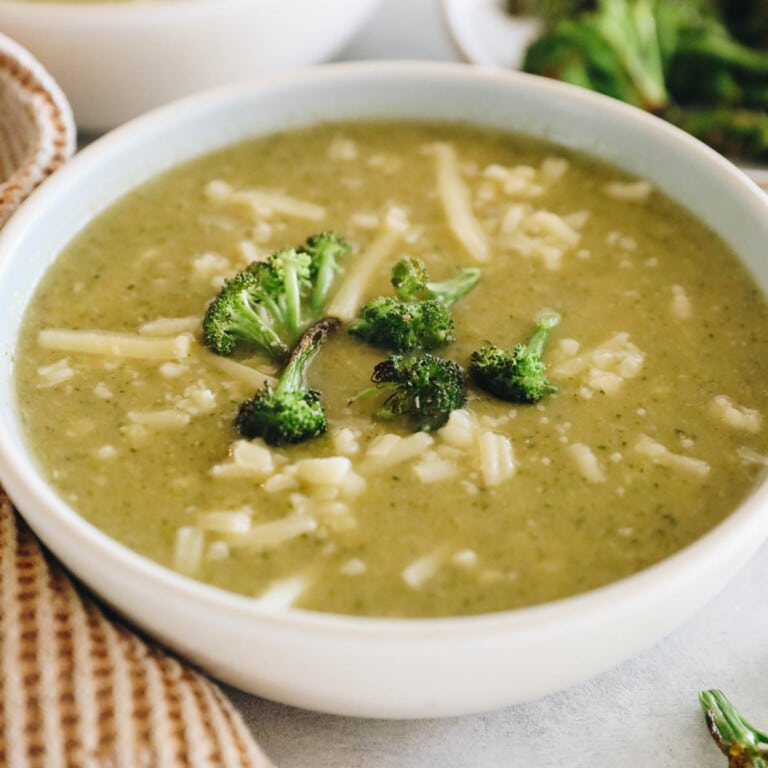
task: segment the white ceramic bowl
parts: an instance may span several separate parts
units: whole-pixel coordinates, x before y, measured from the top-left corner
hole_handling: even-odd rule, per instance
[[[332,119],[394,117],[469,121],[546,138],[585,151],[649,179],[711,225],[735,249],[763,290],[768,292],[768,199],[737,169],[703,145],[660,120],[612,100],[555,82],[513,73],[481,71],[460,65],[376,63],[337,66],[264,78],[260,82],[193,97],[135,121],[90,146],[22,206],[0,237],[0,301],[8,318],[0,330],[0,478],[36,532],[70,569],[133,622],[225,681],[267,697],[300,706],[349,715],[389,717],[431,717],[467,713],[539,697],[607,669],[656,642],[716,593],[768,535],[768,484],[764,484],[716,529],[674,556],[634,576],[584,595],[532,608],[466,618],[393,620],[348,617],[295,610],[269,612],[249,599],[192,581],[157,565],[122,547],[85,522],[42,480],[25,445],[15,403],[11,363],[22,311],[41,275],[56,254],[89,219],[129,189],[178,162],[251,135]]]
[[[325,3],[314,0],[145,0],[85,2],[27,2],[23,0],[0,0],[0,29],[27,47],[54,75],[70,99],[80,130],[102,132],[157,106],[190,93],[276,69],[301,66],[325,60],[341,47],[365,20],[379,0],[334,0]]]

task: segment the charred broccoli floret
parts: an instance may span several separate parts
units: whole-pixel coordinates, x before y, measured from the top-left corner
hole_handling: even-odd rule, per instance
[[[433,431],[445,424],[451,412],[464,406],[467,396],[466,376],[462,368],[456,363],[424,352],[421,356],[407,357],[393,354],[375,366],[371,379],[376,386],[373,391],[384,391],[387,396],[377,414],[380,418],[390,419],[406,417],[417,431]]]
[[[340,322],[333,318],[327,318],[317,323],[304,333],[293,352],[274,389],[268,386],[240,405],[234,424],[243,436],[249,439],[260,437],[270,445],[277,445],[301,442],[318,436],[327,430],[327,420],[321,401],[321,393],[307,387],[305,381],[306,370],[329,334],[339,327]]]
[[[362,307],[359,318],[351,324],[350,333],[375,346],[400,352],[410,351],[416,349],[434,349],[453,341],[454,322],[449,307],[473,288],[480,278],[480,271],[475,268],[466,268],[453,278],[442,282],[430,282],[426,267],[421,260],[408,257],[399,261],[392,269],[392,283],[397,297],[378,297]]]
[[[342,238],[330,231],[309,237],[304,246],[275,252],[267,260],[250,264],[247,268],[225,283],[219,294],[210,304],[203,319],[203,334],[206,345],[214,352],[221,355],[231,355],[239,342],[250,343],[277,360],[285,357],[307,327],[321,317],[342,257],[349,253],[350,247]]]
[[[556,388],[549,383],[546,376],[546,366],[541,357],[545,341],[550,330],[560,322],[560,314],[547,310],[540,315],[535,333],[527,344],[517,344],[510,350],[489,345],[473,352],[471,358],[470,370],[475,381],[481,388],[499,398],[507,401],[519,403],[535,403],[547,394],[556,392]]]

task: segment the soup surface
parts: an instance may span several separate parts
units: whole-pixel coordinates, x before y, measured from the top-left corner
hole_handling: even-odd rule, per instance
[[[20,412],[43,471],[68,502],[95,525],[136,551],[201,580],[269,602],[324,611],[385,616],[437,616],[497,611],[564,597],[608,583],[656,562],[700,536],[728,514],[764,474],[768,444],[761,416],[768,406],[767,306],[757,287],[717,236],[643,181],[627,179],[614,169],[543,143],[457,125],[397,123],[328,124],[255,140],[195,160],[131,192],[87,226],[68,246],[41,282],[24,321],[16,364]],[[328,228],[343,234],[355,248],[346,270],[374,251],[380,260],[362,299],[390,293],[389,269],[404,254],[422,257],[437,281],[465,266],[481,267],[481,283],[453,307],[457,340],[438,353],[467,365],[471,351],[490,341],[508,347],[529,337],[541,309],[553,308],[563,316],[544,350],[550,378],[559,390],[535,405],[511,405],[471,387],[467,406],[432,435],[374,417],[375,403],[350,398],[368,386],[373,365],[387,355],[341,331],[331,338],[312,365],[309,384],[323,391],[330,431],[314,441],[282,449],[239,440],[232,423],[239,403],[253,395],[267,361],[245,350],[226,360],[207,352],[200,343],[200,317],[224,280],[250,262]],[[118,345],[88,333],[105,330],[126,336]],[[77,342],[51,329],[82,330]]]

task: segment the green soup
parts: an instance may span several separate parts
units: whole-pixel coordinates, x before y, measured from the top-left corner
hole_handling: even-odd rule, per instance
[[[265,600],[314,610],[382,616],[437,616],[498,611],[560,598],[606,584],[655,563],[701,536],[732,511],[763,476],[768,443],[761,417],[767,406],[768,351],[766,302],[755,284],[720,238],[663,195],[599,162],[527,139],[457,125],[398,123],[333,124],[256,139],[192,161],[136,189],[86,226],[48,270],[26,312],[16,360],[19,405],[27,434],[45,476],[80,514],[129,548],[208,583]],[[373,365],[387,355],[341,331],[331,338],[312,366],[310,385],[322,391],[331,428],[322,438],[281,449],[240,441],[232,423],[239,403],[255,392],[250,369],[268,370],[267,362],[243,348],[228,364],[201,348],[198,320],[223,281],[250,262],[328,228],[343,234],[355,248],[346,269],[377,247],[385,253],[362,298],[391,293],[390,266],[406,253],[424,259],[436,281],[467,265],[482,268],[481,283],[453,307],[457,341],[437,352],[466,366],[471,352],[489,341],[508,347],[528,338],[543,307],[562,313],[543,355],[557,392],[535,405],[511,405],[471,387],[467,406],[435,433],[410,433],[404,424],[376,419],[370,399],[350,400],[368,386]],[[75,350],[49,330],[111,331],[156,347],[157,358],[127,356],[124,348]]]

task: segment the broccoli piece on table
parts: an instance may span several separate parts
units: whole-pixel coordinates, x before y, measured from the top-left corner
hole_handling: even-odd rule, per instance
[[[470,370],[476,383],[484,390],[503,400],[519,403],[536,403],[546,395],[558,391],[548,381],[546,375],[546,366],[541,357],[545,341],[550,330],[560,322],[560,316],[557,312],[547,311],[541,314],[537,324],[537,330],[527,344],[517,344],[512,350],[502,349],[492,344],[472,352]]]
[[[230,280],[226,281],[218,296],[210,303],[203,320],[203,334],[206,345],[214,352],[221,355],[231,355],[239,342],[249,343],[261,349],[274,359],[284,358],[307,327],[320,318],[336,274],[340,269],[338,261],[352,249],[341,237],[330,231],[309,237],[303,246],[277,251],[264,261],[254,262]]]
[[[321,393],[306,386],[305,375],[307,368],[329,335],[340,326],[340,321],[333,318],[327,318],[317,323],[304,333],[281,374],[274,389],[268,386],[256,393],[252,399],[241,403],[234,423],[244,438],[251,439],[261,436],[269,445],[277,445],[301,442],[318,436],[327,430],[327,420],[321,401]]]
[[[757,729],[742,718],[724,694],[718,690],[700,691],[700,701],[710,733],[720,749],[729,759],[729,768],[768,768],[768,734]]]
[[[363,393],[382,391],[388,393],[383,405],[376,414],[382,419],[406,417],[418,431],[434,431],[446,423],[451,412],[464,406],[467,396],[466,376],[462,368],[456,363],[424,352],[421,356],[407,357],[393,354],[375,366],[371,379],[376,387]]]
[[[480,278],[480,271],[475,268],[466,268],[453,278],[442,282],[430,282],[425,265],[421,260],[408,257],[399,261],[392,269],[392,283],[397,297],[378,297],[362,307],[359,318],[351,324],[350,333],[375,346],[402,352],[418,349],[434,349],[453,341],[454,322],[449,307],[473,288]]]

